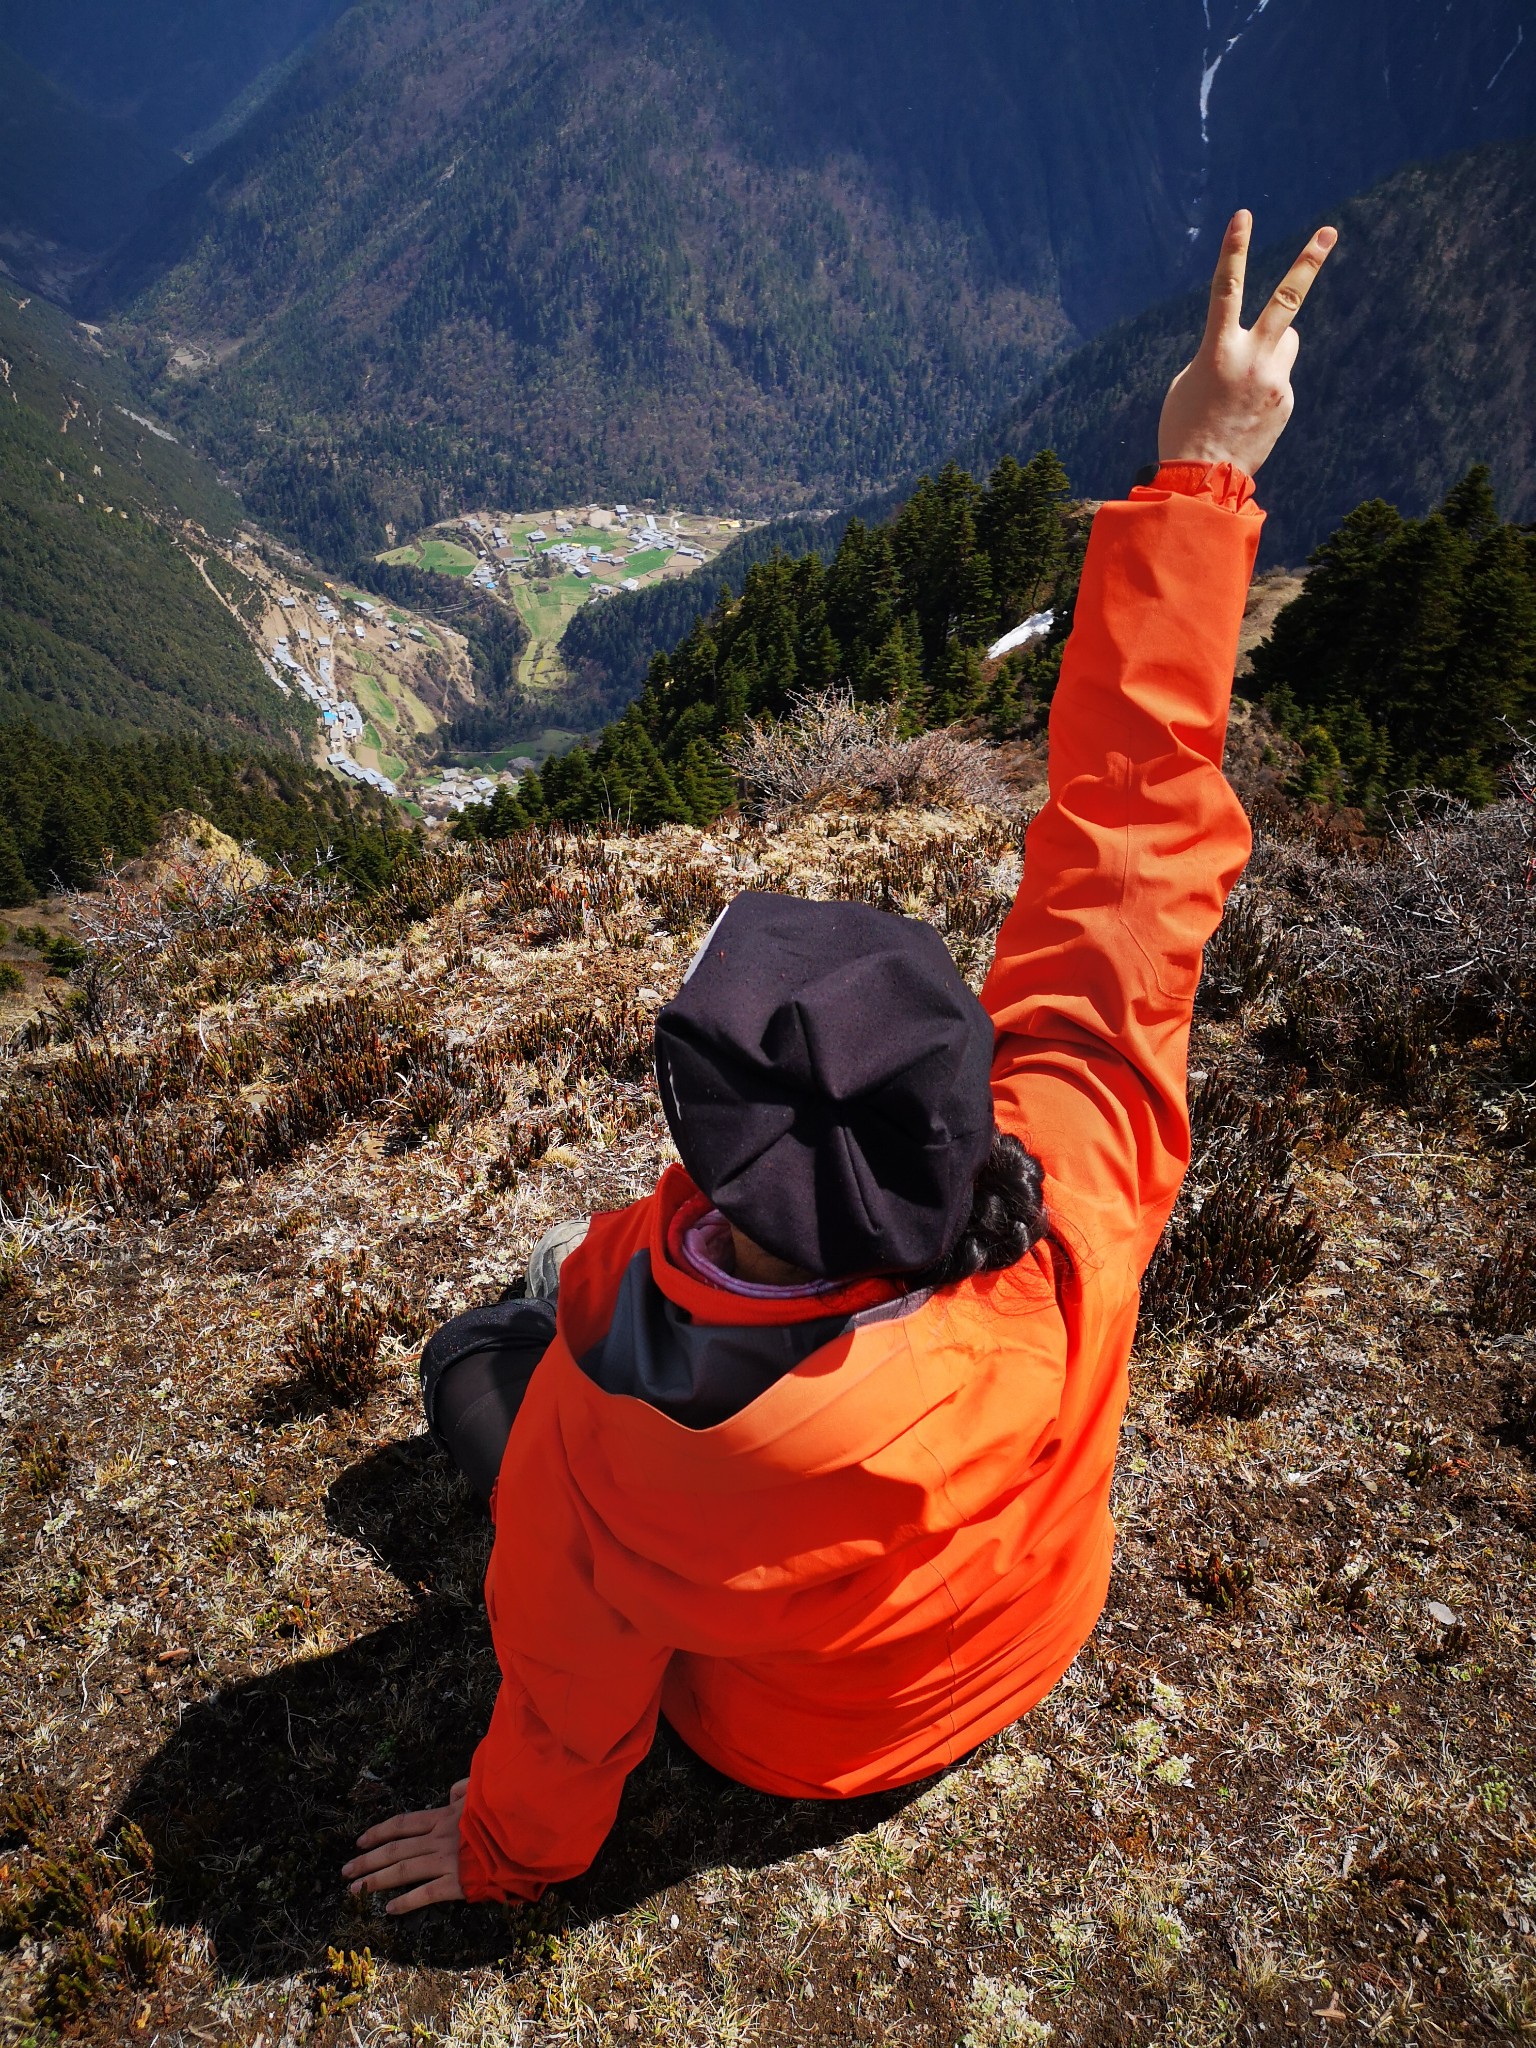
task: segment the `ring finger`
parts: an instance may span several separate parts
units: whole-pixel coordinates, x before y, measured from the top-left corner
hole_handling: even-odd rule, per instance
[[[442,1857],[435,1855],[416,1855],[401,1859],[354,1880],[351,1889],[355,1891],[373,1892],[427,1881],[444,1875]]]

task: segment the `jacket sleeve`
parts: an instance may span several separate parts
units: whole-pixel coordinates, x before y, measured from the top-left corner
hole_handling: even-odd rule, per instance
[[[613,1822],[625,1778],[651,1746],[670,1651],[635,1630],[603,1595],[583,1504],[563,1453],[555,1372],[539,1368],[509,1442],[498,1485],[499,1520],[484,1590],[502,1679],[489,1730],[475,1751],[460,1829],[459,1881],[468,1900],[535,1900],[549,1883],[578,1875],[589,1866]]]
[[[1028,831],[1023,880],[982,995],[998,1031],[993,1080],[999,1122],[1039,1155],[1069,1249],[1093,1265],[1128,1262],[1137,1279],[1156,1244],[1189,1161],[1186,1050],[1203,949],[1251,849],[1247,820],[1221,769],[1238,635],[1262,522],[1248,478],[1228,466],[1164,465],[1156,482],[1097,512],[1049,725],[1049,798]]]

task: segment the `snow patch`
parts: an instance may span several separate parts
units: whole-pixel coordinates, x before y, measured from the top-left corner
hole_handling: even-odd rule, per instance
[[[1054,610],[1045,610],[1032,614],[987,648],[987,659],[994,660],[1049,633],[1054,622]]]
[[[1523,25],[1517,25],[1516,40],[1491,77],[1485,90],[1491,92],[1506,68],[1523,44]]]

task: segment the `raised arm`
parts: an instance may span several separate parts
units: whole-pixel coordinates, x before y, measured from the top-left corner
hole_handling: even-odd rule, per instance
[[[1250,331],[1239,319],[1251,219],[1242,212],[1230,224],[1213,283],[1207,328],[1197,355],[1169,389],[1160,426],[1158,480],[1097,514],[1050,722],[1049,799],[1028,833],[1024,879],[982,996],[1000,1032],[993,1076],[999,1119],[1043,1159],[1049,1199],[1095,1260],[1127,1260],[1138,1276],[1156,1242],[1189,1159],[1184,1065],[1201,954],[1250,848],[1246,818],[1220,771],[1238,634],[1261,525],[1251,481],[1288,420],[1297,341],[1292,319],[1336,237],[1326,228],[1313,237]]]

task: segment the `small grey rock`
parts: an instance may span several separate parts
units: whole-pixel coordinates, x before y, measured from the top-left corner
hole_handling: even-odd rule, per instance
[[[1431,1601],[1426,1604],[1426,1611],[1430,1619],[1443,1628],[1451,1628],[1457,1624],[1458,1618],[1454,1611],[1442,1602]]]

